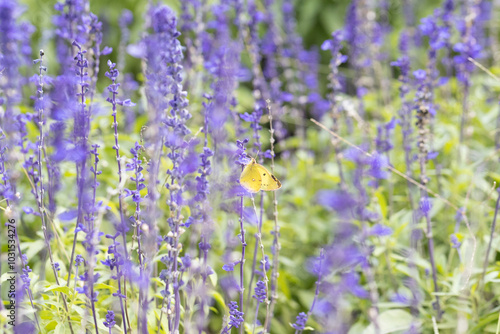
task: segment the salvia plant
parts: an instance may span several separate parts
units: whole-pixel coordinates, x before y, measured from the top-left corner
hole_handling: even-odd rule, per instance
[[[394,1],[386,0],[212,0],[119,1],[61,0],[0,0],[0,333],[188,333],[367,333],[500,333],[499,268],[500,237],[496,230],[499,207],[500,97],[500,2],[491,0]],[[251,162],[267,167],[252,169],[251,179],[239,177]],[[280,187],[266,192],[268,179]],[[248,182],[262,190],[248,192]]]

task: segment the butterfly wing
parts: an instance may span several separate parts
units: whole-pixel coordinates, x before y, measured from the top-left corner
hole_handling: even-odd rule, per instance
[[[259,172],[262,180],[260,190],[271,191],[273,191],[281,188],[281,184],[279,180],[264,167],[262,165],[256,164],[255,167]]]
[[[240,182],[241,186],[249,192],[254,193],[258,192],[261,188],[262,183],[262,179],[261,175],[259,171],[256,167],[257,165],[253,157],[252,160],[249,164],[245,166],[240,176]]]

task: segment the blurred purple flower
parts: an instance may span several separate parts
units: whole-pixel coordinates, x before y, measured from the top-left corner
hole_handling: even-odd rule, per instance
[[[357,204],[357,202],[353,196],[349,192],[341,190],[320,190],[316,195],[317,200],[319,204],[325,207],[336,211],[340,213],[344,213],[353,209]]]
[[[388,236],[392,234],[393,232],[391,228],[383,225],[381,224],[376,224],[371,228],[369,233],[372,235],[378,236],[380,237],[384,236]]]
[[[452,234],[450,237],[450,240],[452,244],[452,247],[456,249],[460,248],[461,244],[461,243],[458,238],[456,234]]]
[[[84,261],[84,259],[82,255],[78,254],[75,259],[75,266],[77,266],[77,267],[81,265]]]
[[[367,174],[377,179],[387,179],[389,174],[387,170],[386,169],[388,165],[388,160],[386,156],[376,153],[371,156],[370,161],[370,167]]]
[[[369,293],[359,285],[359,277],[355,272],[351,271],[342,275],[342,282],[351,294],[352,294],[357,297],[362,299],[366,299],[369,298]]]
[[[414,71],[413,74],[416,79],[420,81],[425,80],[427,74],[425,70],[421,69],[417,69],[419,70]]]
[[[434,160],[439,154],[439,152],[434,151],[432,152],[428,152],[427,156],[427,160]]]
[[[392,295],[390,299],[392,302],[399,303],[405,305],[409,305],[410,303],[408,297],[403,294],[399,293],[396,293]]]
[[[432,205],[428,197],[426,196],[420,198],[420,209],[425,216],[427,216],[429,213],[432,207]]]

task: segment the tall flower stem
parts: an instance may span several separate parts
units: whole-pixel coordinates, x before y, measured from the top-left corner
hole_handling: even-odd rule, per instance
[[[244,195],[243,192],[240,196],[240,203],[239,208],[240,214],[239,218],[240,230],[239,238],[241,242],[242,247],[241,254],[241,258],[239,262],[240,266],[240,289],[239,293],[240,301],[239,305],[241,310],[243,309],[244,293],[244,273],[245,253],[247,244],[246,243],[245,235],[243,213],[244,215]],[[235,163],[241,166],[241,171],[243,171],[247,162],[248,162],[248,158],[245,145],[250,141],[247,138],[241,141],[238,139],[236,143],[238,148],[237,153],[237,159]],[[241,326],[239,332],[243,334],[243,326]],[[234,302],[233,308],[237,308],[236,302]],[[241,318],[242,323],[245,318]],[[244,316],[243,310],[241,316]]]
[[[128,252],[126,244],[126,226],[123,213],[123,202],[122,198],[123,193],[122,184],[123,186],[122,173],[121,159],[120,152],[120,148],[118,140],[118,133],[117,110],[116,106],[118,103],[116,97],[119,84],[116,83],[116,78],[118,75],[118,71],[113,69],[115,65],[109,61],[107,66],[110,66],[110,71],[108,72],[113,83],[110,85],[109,90],[112,96],[108,100],[112,105],[113,126],[114,130],[114,140],[115,144],[113,147],[115,151],[118,170],[119,186],[119,206],[121,229],[123,242],[124,252],[126,258],[128,261]]]
[[[244,313],[248,309],[251,298],[252,286],[255,275],[256,266],[257,260],[257,255],[259,242],[259,238],[262,234],[261,233],[263,218],[263,201],[264,197],[262,191],[260,194],[260,209],[261,207],[260,214],[258,220],[258,232],[255,236],[255,241],[253,257],[252,264],[252,268],[251,272],[250,281],[248,285],[248,291],[246,304],[244,309],[243,310]],[[256,213],[256,218],[258,215],[256,211]]]
[[[435,293],[439,291],[434,253],[434,243],[432,229],[432,225],[429,213],[430,209],[430,204],[427,197],[428,195],[427,185],[429,180],[427,173],[427,163],[429,151],[430,133],[429,126],[431,122],[432,94],[430,91],[432,88],[434,75],[431,68],[429,74],[422,70],[418,70],[413,73],[418,83],[418,87],[415,96],[416,106],[415,104],[417,122],[416,125],[418,132],[417,144],[418,150],[418,158],[420,173],[420,196],[421,194],[420,208],[424,216],[426,223],[426,235],[428,242],[428,248]],[[441,317],[441,311],[440,307],[439,296],[436,294],[435,308],[437,313],[436,319],[439,321]]]
[[[35,191],[37,204],[42,223],[42,229],[54,276],[57,285],[60,285],[50,243],[45,216],[46,213],[44,205],[43,165],[42,158],[42,154],[44,143],[44,134],[43,130],[44,118],[44,113],[43,100],[44,96],[43,85],[43,71],[46,71],[46,67],[43,66],[43,61],[44,51],[40,50],[39,54],[41,58],[35,61],[39,63],[38,94],[38,115],[39,139],[37,147],[38,163],[38,182],[34,182]],[[67,313],[67,318],[71,333],[73,333],[66,297],[62,292],[59,292],[63,301],[65,309]],[[37,187],[37,183],[39,183],[38,190]]]
[[[208,252],[211,247],[209,242],[212,231],[211,220],[209,212],[210,206],[207,196],[209,192],[209,185],[207,177],[211,174],[211,162],[209,158],[213,156],[213,152],[208,146],[208,134],[211,129],[209,129],[209,112],[212,106],[211,95],[205,94],[207,101],[203,103],[204,109],[204,126],[203,130],[204,136],[204,142],[203,153],[200,154],[201,162],[199,170],[201,174],[197,177],[198,185],[198,192],[197,196],[199,201],[201,202],[199,206],[199,215],[201,223],[199,248],[203,255],[201,274],[202,278],[202,286],[205,288],[208,275],[209,275],[208,256]],[[200,296],[200,313],[198,321],[198,333],[202,334],[206,322],[205,309],[207,302],[208,293],[205,295]],[[206,289],[202,289],[206,293]]]
[[[142,165],[142,161],[139,157],[139,153],[144,149],[140,144],[136,142],[134,147],[129,150],[133,154],[133,158],[132,162],[126,165],[126,170],[134,172],[134,176],[130,178],[135,184],[135,190],[131,192],[133,200],[136,204],[135,215],[134,213],[135,225],[135,234],[132,240],[137,239],[138,247],[139,273],[139,295],[137,307],[137,329],[138,333],[141,333],[141,327],[144,320],[145,310],[140,306],[143,302],[145,281],[144,254],[141,244],[141,228],[143,227],[141,219],[141,206],[140,204],[142,200],[140,191],[145,188],[144,182],[145,180],[142,173],[143,168]]]
[[[430,217],[428,213],[426,213],[425,216],[427,227],[426,235],[428,240],[429,259],[431,264],[433,282],[434,284],[434,290],[436,293],[440,291],[439,290],[437,275],[437,271],[435,262],[434,249],[434,243],[432,230],[432,226]],[[436,318],[439,320],[441,319],[441,312],[439,296],[436,294],[435,299],[436,299],[435,303],[435,307],[437,314]],[[424,197],[426,194],[424,192]]]
[[[418,146],[419,148],[420,176],[422,186],[426,186],[428,182],[428,178],[426,173],[427,145],[427,134],[428,132],[427,125],[429,121],[429,113],[424,105],[420,105],[417,111],[417,126],[419,130]],[[437,281],[437,272],[434,254],[434,243],[432,229],[432,225],[429,213],[430,208],[424,207],[426,208],[422,209],[426,223],[426,236],[428,240],[428,244],[429,258],[431,265],[432,274],[435,292],[439,292],[439,287]],[[440,304],[438,295],[436,295],[435,307],[437,312],[437,319],[440,320],[441,314]],[[427,196],[427,191],[421,189],[421,201],[428,201]]]
[[[259,225],[259,230],[256,235],[256,239],[260,248],[262,257],[261,263],[262,265],[262,271],[263,281],[265,285],[266,297],[265,296],[266,310],[266,315],[265,319],[264,328],[267,328],[270,320],[269,305],[270,304],[268,296],[268,282],[269,282],[266,271],[266,260],[264,246],[262,240],[262,219]],[[251,198],[256,217],[258,213],[253,196]],[[254,323],[257,318],[258,310],[260,303],[257,303],[256,318],[254,321]]]
[[[241,196],[240,205],[240,215],[239,219],[240,229],[240,234],[241,232],[240,238],[242,246],[242,250],[240,264],[240,304],[239,302],[240,307],[243,307],[244,291],[244,271],[245,255],[246,245],[245,236],[245,232],[243,224],[243,211],[244,207],[243,200],[243,196]],[[239,329],[240,334],[243,334],[243,327],[242,325]],[[242,165],[242,171],[244,167]]]
[[[88,259],[89,269],[89,276],[88,276],[90,291],[90,296],[91,306],[94,323],[96,334],[99,334],[96,313],[94,295],[94,279],[95,257],[95,236],[97,235],[94,222],[95,220],[96,193],[98,184],[97,177],[102,172],[98,172],[97,168],[99,160],[99,155],[97,150],[99,145],[94,143],[92,152],[94,155],[94,165],[92,171],[94,175],[93,184],[92,209],[89,232],[87,238],[88,236],[89,243],[87,244],[89,260]]]
[[[79,79],[80,91],[76,94],[79,99],[80,110],[76,111],[74,117],[74,137],[75,145],[81,155],[80,160],[76,162],[78,201],[78,207],[77,226],[75,229],[68,273],[68,278],[67,285],[69,288],[69,283],[71,279],[72,269],[72,265],[74,258],[78,232],[78,225],[82,223],[83,219],[85,178],[87,158],[87,144],[89,127],[87,129],[89,115],[87,115],[85,96],[88,90],[87,87],[88,74],[85,69],[88,68],[88,62],[85,56],[86,51],[75,41],[71,44],[79,49],[76,58],[75,56],[77,72],[76,73]]]
[[[278,221],[278,204],[276,192],[274,190],[273,195],[273,202],[274,210],[273,208],[274,224],[273,253],[273,261],[271,279],[271,300],[269,308],[269,316],[272,318],[274,314],[274,308],[278,298],[278,288],[279,266],[279,254],[281,246],[279,242],[279,234],[280,229]],[[274,137],[273,120],[270,100],[266,100],[269,115],[270,131],[271,160],[271,173],[274,174],[274,158],[275,154],[274,149],[274,144],[275,140]],[[269,327],[265,329],[269,332]]]
[[[130,261],[127,247],[127,240],[126,238],[127,228],[124,217],[123,210],[123,189],[122,168],[120,152],[120,148],[118,140],[117,104],[131,106],[136,105],[129,100],[119,101],[117,99],[118,89],[120,84],[116,82],[119,73],[116,68],[116,64],[108,60],[109,71],[105,75],[112,80],[112,84],[107,88],[111,96],[106,99],[112,106],[112,110],[114,134],[114,145],[113,147],[115,151],[118,170],[118,179],[119,177],[118,193],[120,221],[120,229],[122,237],[125,261]],[[131,328],[128,313],[127,300],[126,297],[124,302],[125,308],[126,320],[129,327]],[[123,289],[125,297],[127,294],[127,289],[126,278],[124,275]]]
[[[404,151],[405,169],[406,175],[412,178],[412,150],[413,144],[412,135],[413,131],[412,122],[412,104],[408,97],[410,90],[410,58],[408,54],[410,34],[405,31],[400,35],[399,48],[401,55],[397,61],[391,63],[391,65],[399,67],[400,71],[400,75],[398,79],[401,84],[399,88],[399,94],[401,101],[401,106],[398,112],[400,120],[402,139],[402,143]],[[417,226],[418,220],[415,208],[414,194],[415,190],[413,184],[407,180],[408,198],[412,215],[410,234],[410,243],[412,252],[416,250],[418,241],[417,237]],[[409,264],[411,268],[415,268],[413,261],[413,256],[410,256]],[[415,279],[411,277],[410,279]],[[419,311],[415,309],[414,311]]]
[[[101,259],[101,263],[109,267],[112,273],[115,268],[116,270],[116,275],[112,276],[112,279],[116,279],[118,286],[118,291],[112,294],[112,295],[119,298],[119,302],[122,315],[122,324],[124,329],[124,333],[128,333],[127,330],[127,326],[126,311],[122,299],[127,298],[122,292],[122,288],[121,281],[123,274],[122,270],[120,267],[124,265],[124,259],[118,248],[120,244],[116,240],[121,233],[119,231],[112,235],[107,234],[106,238],[114,240],[113,242],[108,248],[108,254],[112,254],[113,258],[110,259],[109,257],[103,261]]]

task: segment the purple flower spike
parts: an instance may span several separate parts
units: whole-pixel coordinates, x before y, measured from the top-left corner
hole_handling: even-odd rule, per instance
[[[77,267],[81,265],[84,261],[84,259],[82,255],[78,254],[75,259],[75,266],[77,266]]]
[[[458,238],[456,234],[452,234],[450,237],[451,243],[452,243],[452,247],[456,249],[459,249],[461,245],[461,243]]]
[[[425,196],[420,199],[420,209],[424,215],[428,215],[432,207],[432,205],[428,197]]]
[[[226,264],[222,266],[222,269],[226,271],[234,271],[234,268],[235,264],[233,263],[229,263],[231,264]]]
[[[389,174],[387,170],[386,169],[388,165],[388,160],[386,156],[377,153],[373,155],[372,155],[370,163],[370,168],[368,172],[369,175],[377,179],[387,179]]]
[[[109,310],[108,311],[106,315],[106,320],[103,322],[104,326],[110,329],[110,333],[111,333],[111,329],[116,323],[114,319],[115,319],[115,315],[113,311]]]
[[[383,225],[381,224],[375,224],[370,230],[370,234],[373,235],[381,237],[384,236],[388,236],[392,234],[393,232],[391,228]]]
[[[296,321],[292,326],[295,330],[302,331],[304,330],[308,319],[308,315],[306,313],[302,312],[296,317]]]
[[[244,313],[239,311],[238,310],[238,306],[237,302],[233,301],[232,300],[229,304],[230,314],[229,326],[235,327],[238,328],[243,322],[244,321],[243,317]]]
[[[263,303],[266,299],[267,295],[266,286],[265,282],[261,281],[256,282],[255,293],[252,297],[256,299],[258,303]]]

